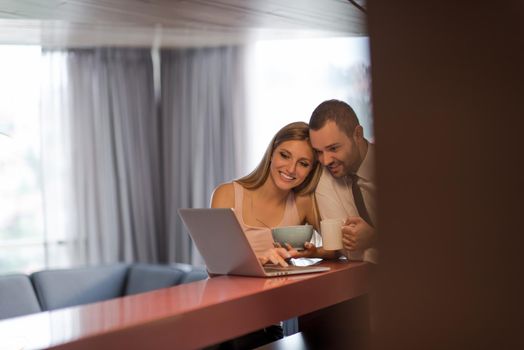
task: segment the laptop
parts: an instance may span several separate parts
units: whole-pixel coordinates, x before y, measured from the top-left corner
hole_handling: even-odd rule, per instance
[[[187,228],[192,239],[203,258],[209,273],[224,275],[224,274],[250,276],[267,277],[328,271],[330,267],[316,266],[293,266],[283,267],[276,265],[267,266],[260,263],[241,227],[232,208],[199,208],[197,209],[178,209],[179,215]]]

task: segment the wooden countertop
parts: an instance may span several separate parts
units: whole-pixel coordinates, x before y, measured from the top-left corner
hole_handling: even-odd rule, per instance
[[[87,305],[46,312],[0,321],[0,348],[10,348],[103,349],[108,348],[143,349],[159,349],[163,348],[192,349],[211,345],[261,328],[276,322],[322,309],[365,294],[369,291],[371,265],[363,262],[325,261],[320,264],[332,267],[329,272],[268,278],[223,276],[141,294],[119,298]]]

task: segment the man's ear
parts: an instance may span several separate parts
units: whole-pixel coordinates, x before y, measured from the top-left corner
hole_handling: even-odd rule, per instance
[[[363,131],[363,127],[361,125],[357,125],[354,130],[353,136],[358,140],[362,140],[364,136]]]

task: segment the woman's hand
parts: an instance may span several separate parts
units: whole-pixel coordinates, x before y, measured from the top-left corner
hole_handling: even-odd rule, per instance
[[[297,251],[297,250],[287,243],[285,243],[285,247],[290,254],[292,258],[311,258],[318,257],[319,252],[318,249],[313,243],[309,242],[305,242],[304,245],[304,249],[299,251]],[[275,243],[275,247],[281,248],[281,245],[279,243]]]
[[[263,265],[267,263],[271,263],[285,267],[289,266],[285,259],[291,259],[297,251],[293,249],[288,244],[287,246],[292,249],[289,250],[288,250],[279,246],[274,248],[269,249],[261,253],[257,253],[257,257],[261,264]]]
[[[305,244],[304,242],[304,249],[300,251],[297,251],[296,256],[293,257],[295,258],[311,258],[316,257],[318,256],[318,252],[317,248],[314,244],[310,242],[306,242]]]

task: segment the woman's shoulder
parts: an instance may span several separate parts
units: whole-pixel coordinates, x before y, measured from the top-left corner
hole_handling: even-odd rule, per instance
[[[227,182],[219,185],[215,188],[214,192],[218,192],[231,191],[234,189],[234,183],[232,182]]]
[[[223,183],[217,186],[214,191],[213,193],[213,197],[218,195],[219,196],[234,194],[234,183],[232,182],[226,182],[228,183]]]
[[[315,200],[313,194],[308,194],[304,195],[296,195],[296,200],[295,198],[298,213],[301,219],[302,220],[314,226],[317,231],[318,229],[318,215],[315,208]]]
[[[234,186],[233,182],[224,183],[217,186],[213,192],[211,200],[211,207],[232,207],[234,204]]]
[[[312,206],[313,200],[313,195],[311,194],[299,195],[295,194],[295,200],[297,208],[302,212],[307,212],[308,209]]]

